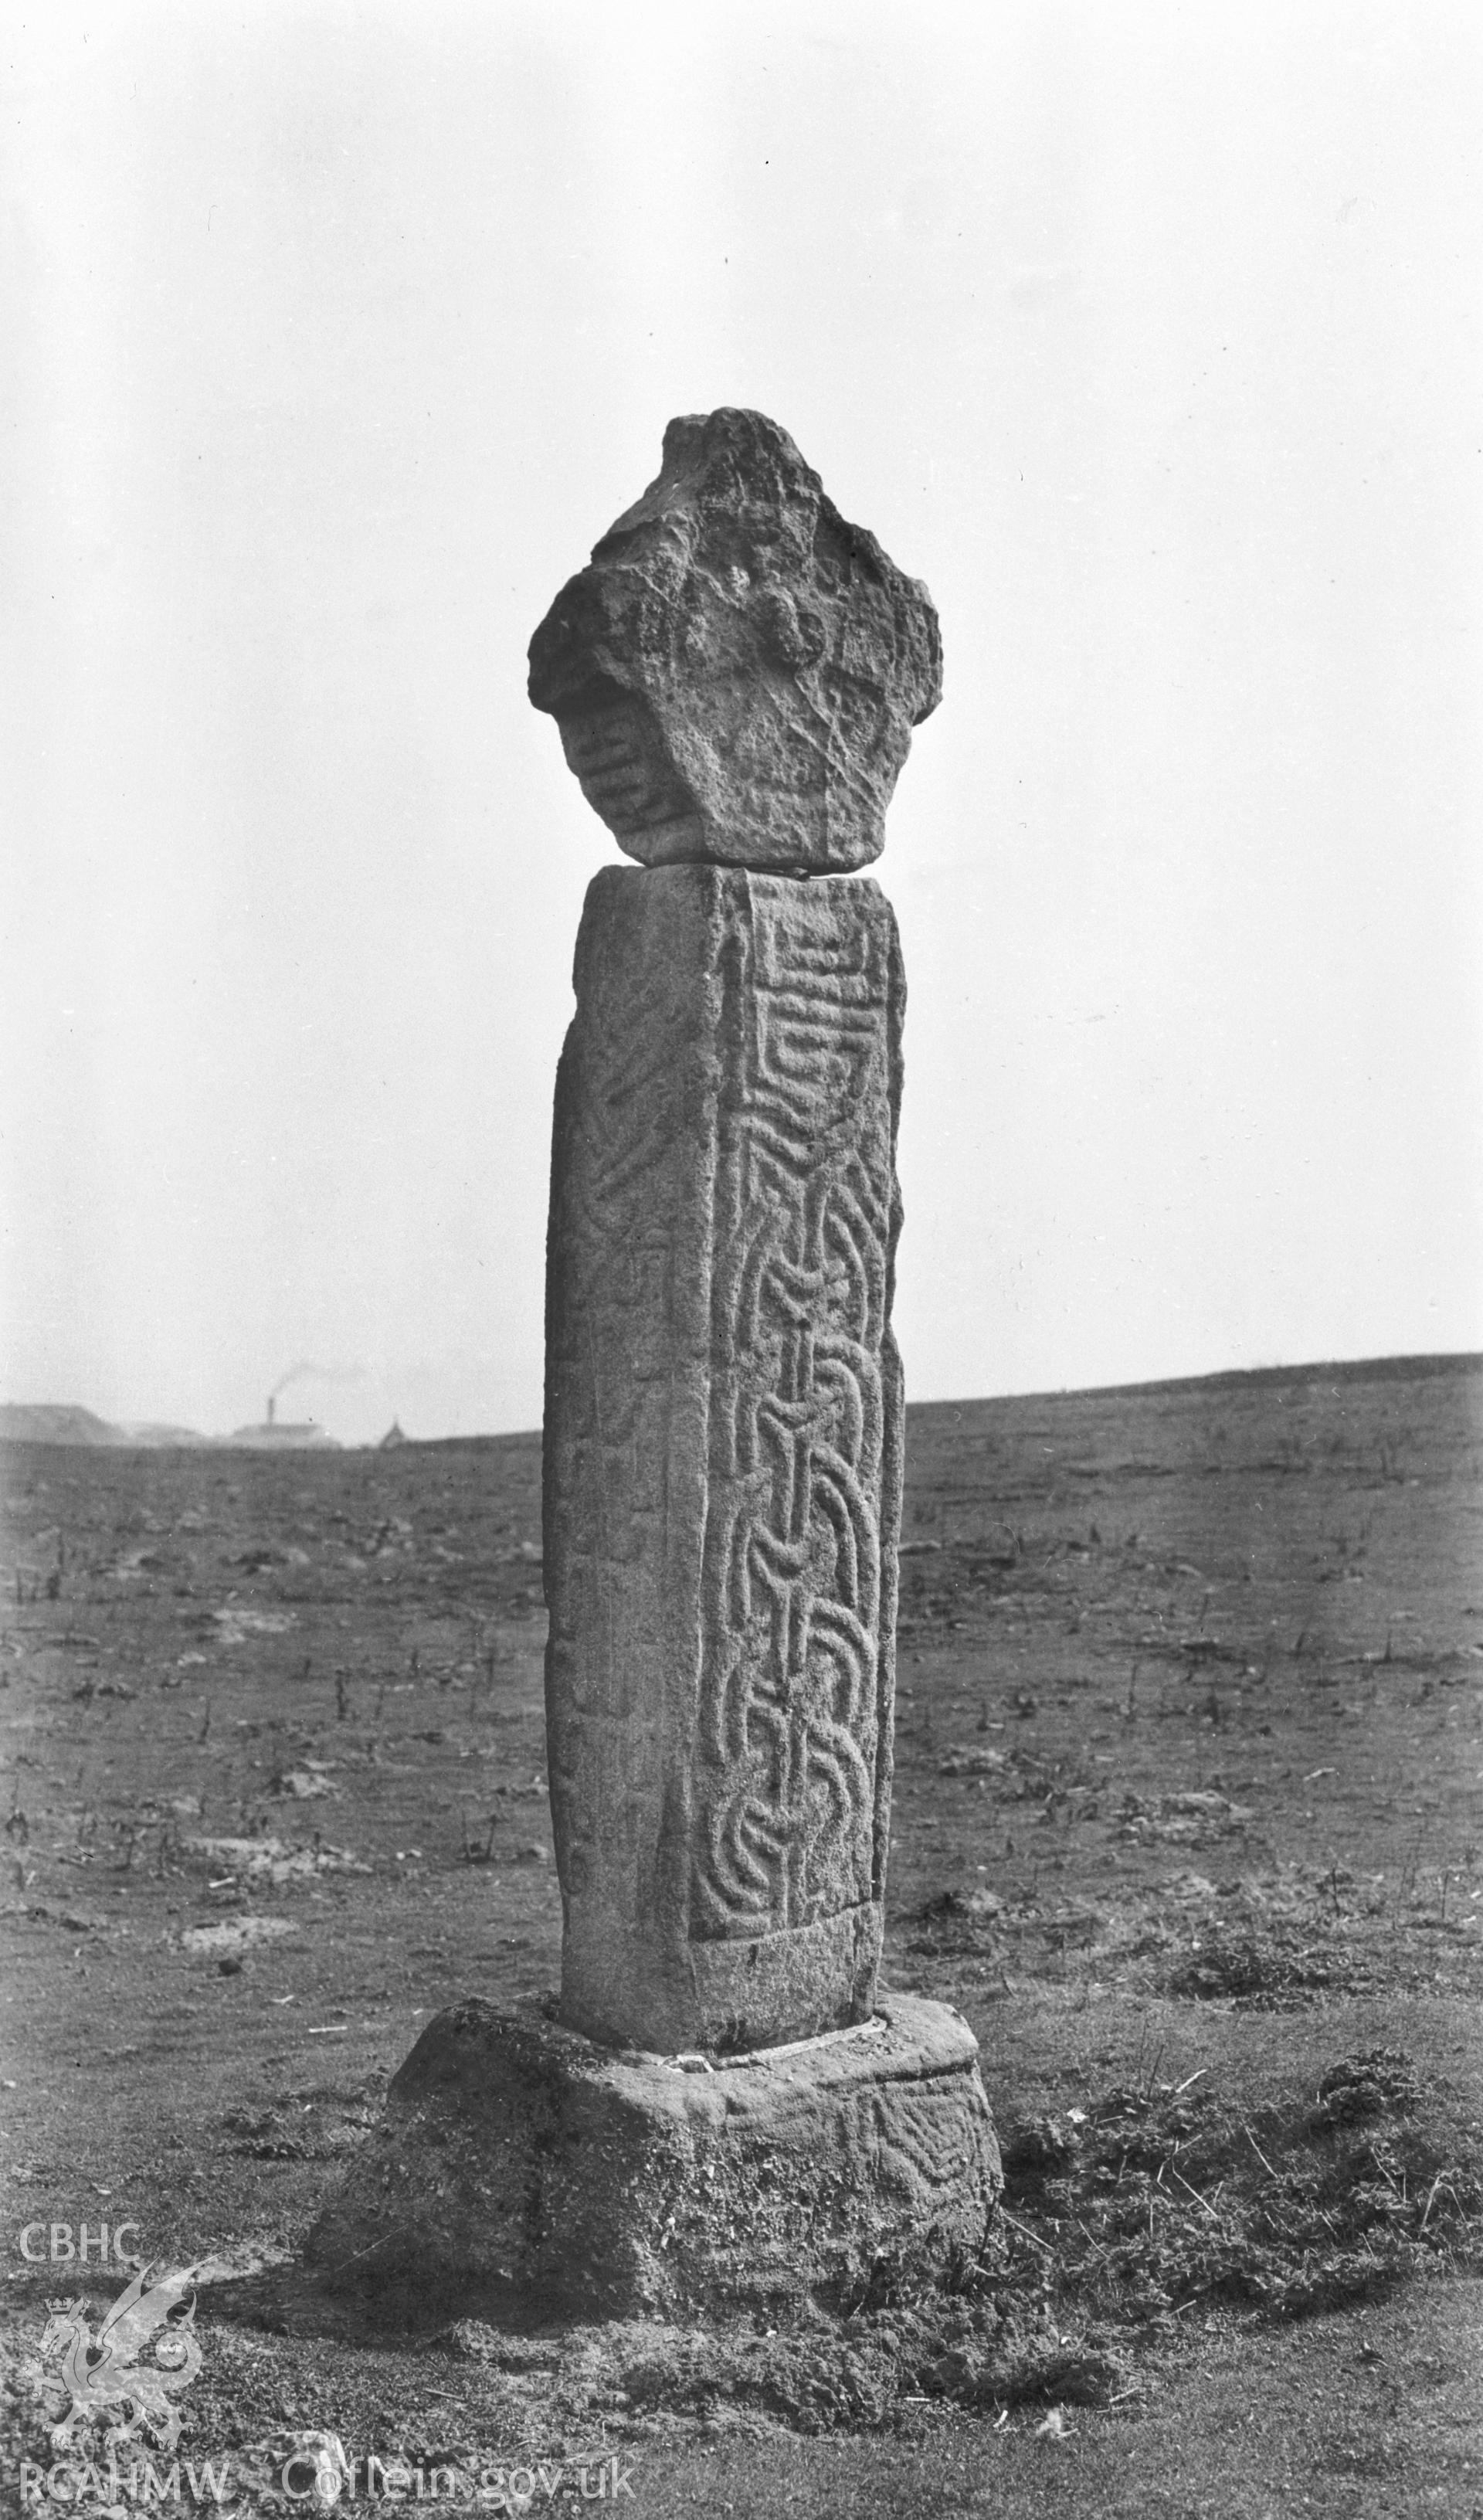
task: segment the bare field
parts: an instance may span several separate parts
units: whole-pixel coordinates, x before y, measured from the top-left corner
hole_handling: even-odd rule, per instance
[[[1475,1832],[1483,1750],[1483,1366],[1433,1359],[911,1412],[887,1978],[961,2004],[975,2028],[1011,2171],[1006,2228],[952,2303],[870,2302],[799,2341],[635,2332],[508,2340],[485,2330],[379,2342],[228,2283],[202,2295],[204,2362],[181,2438],[265,2460],[305,2428],[414,2456],[623,2454],[639,2509],[960,2510],[1235,2513],[1483,2509],[1476,2281],[1483,2072],[1476,2022],[1483,1901]],[[334,1456],[8,1448],[0,1723],[5,1730],[4,2249],[13,2449],[34,2457],[47,2430],[37,2342],[47,2297],[84,2285],[76,2266],[22,2261],[21,2230],[131,2221],[150,2257],[246,2266],[291,2250],[374,2116],[384,2082],[435,2009],[471,1991],[497,2001],[555,1983],[561,1928],[543,1775],[538,1439]]]

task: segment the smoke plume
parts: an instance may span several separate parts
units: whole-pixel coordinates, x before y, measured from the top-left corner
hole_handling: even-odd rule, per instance
[[[300,1361],[290,1368],[273,1387],[271,1398],[275,1400],[296,1382],[307,1379],[316,1379],[334,1386],[352,1384],[363,1378],[366,1369],[358,1364],[323,1365],[308,1361]]]

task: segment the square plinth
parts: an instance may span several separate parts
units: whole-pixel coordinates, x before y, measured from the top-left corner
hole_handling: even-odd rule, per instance
[[[475,2314],[517,2319],[668,2318],[802,2305],[846,2306],[875,2277],[928,2282],[979,2251],[1003,2182],[973,2034],[951,2006],[886,1996],[871,2022],[747,2057],[706,2059],[610,2051],[558,2025],[542,2002],[503,2010],[472,1999],[436,2016],[392,2082],[382,2127],[311,2234],[307,2256],[329,2288],[376,2300],[393,2321]]]

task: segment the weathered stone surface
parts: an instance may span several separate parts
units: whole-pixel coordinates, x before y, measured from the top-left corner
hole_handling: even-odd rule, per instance
[[[706,866],[604,871],[589,889],[576,954],[577,1005],[558,1077],[548,1267],[545,1530],[548,1741],[557,1853],[563,1896],[562,2019],[590,2036],[660,2050],[751,2048],[869,2018],[880,1939],[889,1796],[902,1419],[899,1363],[889,1326],[899,1210],[893,1165],[904,989],[893,913],[870,878],[820,885]]]
[[[997,2147],[968,2026],[946,2005],[891,1996],[869,2026],[699,2072],[654,2056],[617,2055],[556,2026],[535,2003],[504,2013],[474,2000],[431,2022],[391,2085],[383,2123],[311,2237],[307,2255],[333,2287],[380,2296],[410,2322],[472,2313],[588,2318],[683,2316],[730,2309],[782,2312],[810,2298],[839,2308],[883,2269],[907,2280],[928,2279],[978,2249],[1002,2182]]]
[[[729,409],[670,422],[659,476],[595,546],[591,564],[562,589],[530,645],[530,700],[558,720],[567,760],[593,806],[626,853],[650,865],[696,859],[765,869],[838,873],[861,869],[881,852],[884,814],[915,727],[941,698],[941,655],[937,619],[924,586],[898,570],[870,532],[843,519],[785,431],[758,413]]]

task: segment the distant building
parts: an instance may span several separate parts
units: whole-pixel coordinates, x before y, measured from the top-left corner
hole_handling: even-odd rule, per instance
[[[406,1444],[409,1439],[397,1420],[393,1420],[392,1425],[381,1440],[378,1449],[382,1450],[396,1449]]]
[[[276,1420],[275,1398],[269,1397],[265,1421],[258,1425],[245,1426],[234,1431],[226,1440],[232,1447],[273,1451],[315,1449],[339,1449],[338,1442],[314,1421],[290,1422]]]

